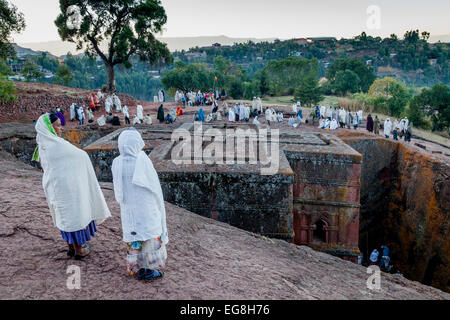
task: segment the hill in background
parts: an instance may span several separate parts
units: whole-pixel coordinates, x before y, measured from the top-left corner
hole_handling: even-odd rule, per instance
[[[244,43],[250,40],[254,42],[273,41],[276,39],[274,38],[259,39],[255,38],[232,38],[225,36],[206,36],[202,37],[174,37],[160,38],[158,39],[167,44],[171,52],[185,50],[199,46],[209,46],[215,43],[219,43],[223,45],[232,45],[235,43]],[[59,56],[66,55],[69,51],[75,55],[83,52],[76,52],[76,45],[72,43],[55,40],[57,41],[29,43],[19,43],[19,46],[36,51],[47,51],[54,55]]]

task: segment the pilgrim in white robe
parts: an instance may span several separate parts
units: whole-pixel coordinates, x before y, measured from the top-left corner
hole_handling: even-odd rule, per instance
[[[252,101],[252,110],[256,110],[258,109],[258,105],[256,97],[254,97]]]
[[[339,127],[337,122],[336,119],[333,119],[330,123],[330,130],[335,130]]]
[[[392,129],[392,121],[391,123],[390,118],[387,118],[384,123],[384,133],[387,138],[389,137]]]
[[[346,113],[344,109],[342,107],[339,111],[339,122],[341,123],[345,123],[346,121],[345,122],[346,118]]]
[[[116,110],[116,112],[120,112],[122,109],[121,102],[118,96],[114,94],[113,95],[113,100]]]
[[[360,109],[357,113],[358,119],[358,123],[361,124],[362,124],[363,116],[363,111],[361,110]]]
[[[297,103],[294,103],[292,106],[292,111],[296,114],[298,110],[297,109]]]
[[[113,100],[112,96],[108,96],[105,100],[105,110],[107,114],[111,113],[112,109],[114,102],[113,104]]]
[[[106,124],[105,116],[103,115],[97,119],[97,122],[100,127],[105,126]]]
[[[166,224],[166,215],[163,195],[158,176],[150,159],[143,150],[145,144],[139,132],[133,128],[124,131],[120,135],[118,141],[120,156],[113,160],[112,169],[115,199],[120,205],[123,236],[123,241],[128,245],[127,264],[127,271],[129,275],[134,275],[142,269],[156,270],[164,267],[167,256],[166,246],[169,240]]]
[[[144,118],[143,123],[147,125],[151,125],[152,123],[152,119],[150,115],[146,115]]]
[[[70,120],[72,121],[74,120],[76,116],[75,111],[75,103],[72,103],[71,107],[70,105]]]
[[[236,121],[235,117],[235,113],[233,109],[232,111],[232,108],[230,108],[228,114],[229,122],[234,122]]]
[[[329,107],[326,112],[326,117],[330,119],[332,118],[332,115],[333,111],[331,107]]]
[[[320,109],[320,115],[323,119],[325,116],[326,109],[325,106],[321,106]]]
[[[278,123],[279,122],[283,122],[283,115],[280,111],[277,116]]]
[[[318,128],[323,129],[324,129],[325,123],[325,119],[320,119]]]
[[[128,117],[130,117],[129,114],[128,106],[126,105],[125,104],[122,110],[124,117],[130,118]]]
[[[246,107],[241,103],[239,107],[239,116],[241,121],[244,121],[246,118]]]
[[[258,97],[257,100],[257,107],[261,115],[263,112],[263,107],[262,103],[261,98]]]
[[[37,134],[36,140],[38,146],[32,159],[39,161],[44,172],[42,184],[47,200],[51,216],[56,227],[60,230],[68,233],[83,230],[93,221],[99,225],[111,215],[96,177],[92,163],[87,153],[56,135],[48,119],[48,114],[44,114],[39,118],[35,127]]]
[[[138,119],[142,121],[144,119],[143,112],[143,106],[141,105],[137,105],[137,115]]]

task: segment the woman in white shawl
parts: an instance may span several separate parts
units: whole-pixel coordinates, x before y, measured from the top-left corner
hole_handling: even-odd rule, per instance
[[[230,122],[234,123],[236,120],[235,116],[235,112],[234,112],[233,108],[229,108],[228,114],[229,122]]]
[[[133,128],[120,133],[118,141],[120,156],[113,160],[112,170],[115,196],[118,203],[120,203],[123,234],[123,240],[127,245],[127,271],[129,275],[137,275],[138,279],[144,279],[151,280],[162,277],[164,273],[158,270],[164,267],[167,256],[166,245],[169,241],[166,225],[166,216],[163,195],[158,176],[150,159],[142,150],[145,145],[140,133]]]
[[[35,127],[37,134],[36,140],[38,145],[33,156],[33,160],[40,162],[44,172],[43,177],[43,188],[46,196],[53,221],[56,227],[61,230],[62,238],[67,242],[69,249],[67,254],[79,260],[90,253],[90,247],[85,244],[92,238],[97,230],[96,224],[100,224],[111,215],[98,182],[90,158],[86,152],[74,146],[67,141],[59,137],[61,133],[60,121],[55,114],[44,114],[39,118]]]

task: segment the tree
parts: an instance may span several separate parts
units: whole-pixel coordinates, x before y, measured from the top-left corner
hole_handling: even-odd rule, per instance
[[[23,14],[19,12],[16,6],[8,3],[8,1],[4,0],[0,0],[0,58],[5,60],[11,57],[15,57],[15,51],[11,44],[11,38],[10,40],[11,33],[19,33],[25,29],[25,22]]]
[[[160,0],[111,0],[107,1],[85,0],[60,0],[60,13],[55,22],[62,40],[76,43],[78,51],[85,47],[85,53],[89,56],[99,55],[104,63],[108,74],[108,80],[107,91],[112,92],[116,91],[114,66],[123,65],[127,68],[131,68],[131,58],[136,55],[142,61],[147,61],[151,64],[159,63],[164,64],[172,63],[173,59],[166,45],[155,38],[154,33],[160,32],[167,21],[167,17]],[[101,49],[102,45],[106,45],[107,51]]]
[[[422,98],[420,95],[416,95],[418,96],[413,97],[410,102],[406,113],[409,120],[409,121],[413,123],[415,127],[420,127],[428,129],[429,124],[428,123],[426,119],[426,115],[424,111]]]
[[[67,65],[63,64],[58,66],[57,71],[55,75],[54,82],[61,85],[68,86],[73,79],[72,71]]]
[[[419,40],[419,30],[409,30],[411,31],[407,31],[404,35],[404,39],[407,43],[412,44],[416,44]]]
[[[39,71],[38,67],[35,64],[28,60],[24,65],[21,71],[21,73],[25,78],[28,81],[30,81],[43,77],[44,74],[43,73]]]
[[[443,84],[436,84],[430,89],[423,89],[421,93],[412,100],[411,105],[415,107],[425,114],[431,118],[433,131],[437,130],[450,129],[450,88]]]
[[[181,90],[185,92],[199,90],[204,91],[208,90],[212,88],[214,79],[212,71],[206,65],[202,64],[193,64],[187,65],[180,63],[178,63],[176,68],[172,70],[165,72],[161,80],[163,85],[166,90],[174,89],[177,90]]]
[[[0,76],[0,101],[8,101],[12,100],[13,101],[17,101],[17,97],[15,96],[16,92],[16,90],[12,82],[13,81],[10,81],[6,80],[5,76],[1,75]]]
[[[321,94],[321,90],[318,83],[317,79],[313,77],[304,77],[300,82],[300,84],[294,93],[295,99],[301,101],[303,105],[307,105],[316,104],[323,100],[323,96]]]
[[[360,82],[361,82],[359,77],[356,73],[351,70],[347,70],[343,71],[341,70],[336,73],[334,82],[333,82],[332,86],[335,92],[343,96],[349,93],[355,93],[359,90],[360,86]]]
[[[428,41],[430,37],[430,33],[426,31],[423,31],[421,34],[422,38],[424,41]]]
[[[367,92],[374,81],[376,77],[373,71],[372,67],[365,65],[361,60],[354,58],[341,58],[334,60],[327,70],[327,77],[329,81],[333,84],[335,80],[338,71],[344,71],[349,70],[354,72],[359,77],[360,81],[357,91]]]
[[[269,94],[278,95],[288,95],[293,94],[296,88],[300,85],[301,81],[304,77],[312,77],[318,79],[319,75],[319,67],[317,59],[301,59],[290,57],[274,61],[270,61],[267,66],[263,70],[267,77],[266,79],[268,84]]]
[[[410,98],[410,94],[407,89],[405,85],[400,83],[396,80],[390,77],[386,77],[381,79],[377,79],[372,85],[369,90],[369,96],[373,99],[374,105],[376,110],[387,113],[393,116],[400,116],[403,112]]]

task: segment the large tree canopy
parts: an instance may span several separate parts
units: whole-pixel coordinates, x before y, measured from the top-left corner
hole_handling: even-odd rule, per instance
[[[172,57],[166,45],[155,38],[154,33],[160,32],[167,21],[167,17],[160,0],[109,0],[105,1],[91,0],[60,0],[60,13],[55,22],[62,40],[69,41],[77,44],[77,50],[85,49],[85,53],[90,56],[99,55],[103,61],[108,71],[108,91],[115,92],[114,66],[121,64],[128,68],[132,67],[130,59],[134,56],[138,56],[141,61],[147,61],[152,64],[159,63],[172,63]],[[105,45],[106,50],[102,49]]]
[[[269,93],[275,95],[284,95],[293,94],[295,90],[300,86],[302,78],[307,77],[318,79],[319,75],[319,68],[317,59],[301,59],[290,57],[276,61],[270,61],[263,70],[267,77]]]
[[[166,72],[163,76],[161,80],[164,87],[168,90],[173,89],[180,90],[184,92],[200,90],[202,91],[206,91],[212,88],[214,79],[213,75],[212,70],[208,68],[206,64],[191,64],[187,65],[180,61],[176,61],[174,69]]]
[[[11,41],[10,37],[12,32],[21,32],[25,27],[25,22],[24,17],[22,13],[18,12],[17,7],[9,3],[5,0],[0,0],[0,59],[6,59],[15,55],[14,49],[10,43]]]
[[[327,77],[334,85],[338,71],[344,71],[349,70],[354,72],[358,76],[360,81],[357,89],[362,91],[367,92],[372,84],[376,78],[372,68],[366,65],[358,59],[354,58],[341,58],[333,61],[333,62],[329,67],[327,71]]]

